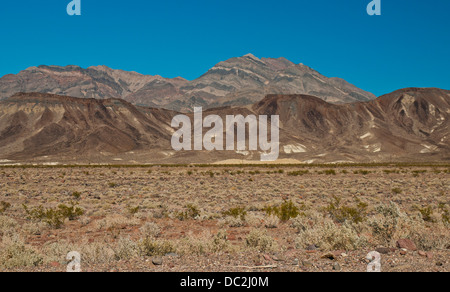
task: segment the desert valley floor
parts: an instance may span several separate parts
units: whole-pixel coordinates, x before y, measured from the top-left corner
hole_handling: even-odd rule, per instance
[[[381,254],[382,271],[450,271],[450,165],[385,165],[338,166],[262,165],[258,166],[208,165],[189,166],[31,167],[0,167],[0,271],[65,271],[67,264],[66,255],[73,250],[81,253],[81,271],[355,271],[366,271],[370,261],[366,257],[369,252],[376,250]]]

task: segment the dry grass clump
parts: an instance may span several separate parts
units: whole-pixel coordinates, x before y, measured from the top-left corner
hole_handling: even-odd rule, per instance
[[[163,256],[169,253],[172,253],[176,251],[176,249],[173,243],[169,241],[165,240],[158,239],[152,238],[148,237],[150,238],[144,238],[138,242],[139,252],[142,256]]]
[[[258,228],[262,227],[265,223],[265,217],[262,215],[257,213],[251,212],[246,216],[246,221],[248,224],[250,226]]]
[[[366,221],[361,222],[354,220],[350,217],[342,223],[333,216],[329,217],[320,215],[316,213],[311,213],[294,219],[292,226],[297,228],[299,234],[296,239],[296,244],[297,248],[305,248],[311,245],[315,245],[324,250],[355,250],[367,247],[386,246],[394,247],[397,240],[403,238],[411,239],[421,250],[445,249],[450,241],[450,234],[444,223],[440,222],[425,222],[422,217],[421,213],[408,215],[400,210],[397,204],[392,203],[379,205],[374,210],[375,214]]]
[[[265,219],[265,227],[270,229],[277,228],[278,228],[279,225],[281,220],[277,216],[273,215],[269,216]]]
[[[113,243],[98,241],[90,243],[74,244],[62,241],[45,245],[43,249],[44,259],[44,263],[54,262],[58,262],[65,265],[65,259],[68,253],[73,251],[80,252],[82,263],[88,266],[98,264],[108,264],[115,261],[128,260],[141,256],[141,251],[139,243],[125,237],[121,237],[117,241]]]
[[[311,224],[309,218],[302,218],[296,221],[295,225],[299,227],[299,233],[295,242],[297,248],[303,249],[311,245],[314,245],[324,250],[354,250],[366,247],[368,243],[366,238],[358,234],[355,229],[349,223],[339,224],[328,218],[325,218],[320,222],[316,224]]]
[[[1,201],[0,204],[0,214],[2,214],[6,212],[11,206],[11,204],[7,202],[3,201]]]
[[[123,227],[130,226],[136,226],[140,224],[140,220],[139,220],[135,218],[129,218],[122,215],[113,215],[111,216],[107,216],[106,218],[99,220],[95,222],[96,230],[104,230],[119,229]]]
[[[3,236],[2,242],[0,245],[0,267],[8,269],[14,268],[38,266],[42,263],[43,259],[38,253],[35,249],[25,244],[22,238],[17,235],[12,236]]]
[[[121,237],[115,244],[112,248],[112,249],[114,253],[115,260],[129,260],[136,257],[140,255],[140,253],[139,244],[129,238]]]
[[[9,217],[5,216],[0,216],[0,235],[3,236],[12,235],[16,233],[17,223],[18,225],[17,221]]]
[[[417,214],[408,215],[400,210],[400,208],[394,203],[392,202],[388,205],[381,205],[376,208],[378,214],[368,222],[372,230],[372,234],[378,239],[381,244],[394,246],[396,240],[402,238],[407,238],[412,240],[416,244],[418,248],[423,250],[442,249],[446,249],[450,240],[450,232],[448,232],[448,227],[442,222],[427,222],[425,221],[421,212]]]
[[[201,255],[209,253],[230,252],[232,251],[232,247],[228,240],[226,231],[219,231],[216,235],[211,235],[207,230],[199,237],[189,236],[184,238],[177,242],[177,246],[176,250],[178,254],[184,255],[188,254]]]
[[[73,244],[70,243],[65,240],[61,240],[59,241],[45,244],[42,248],[42,254],[44,254],[44,263],[58,262],[59,263],[64,264],[65,262],[66,257],[69,252],[76,251],[81,251],[80,246]],[[84,261],[84,259],[85,255],[82,255],[82,261]]]
[[[146,222],[140,229],[140,231],[143,237],[146,238],[156,238],[161,233],[161,229],[160,228],[156,223],[152,222]]]
[[[275,240],[269,235],[268,235],[266,230],[260,229],[253,229],[249,234],[246,239],[246,245],[248,248],[255,249],[261,252],[269,252],[277,250],[277,244]]]
[[[244,219],[243,221],[241,217],[226,216],[225,218],[219,220],[219,226],[237,228],[245,226],[246,222]]]
[[[368,220],[368,226],[371,230],[374,237],[379,243],[386,246],[393,245],[395,242],[395,240],[406,235],[405,232],[411,232],[405,228],[413,226],[411,219],[403,212],[400,209],[397,204],[391,202],[387,205],[383,204],[377,207],[376,208],[376,215]]]
[[[81,245],[79,249],[75,249],[74,251],[79,251],[82,257],[82,262],[88,265],[99,264],[107,264],[113,262],[115,258],[115,253],[109,244],[102,242],[94,242],[89,244]]]
[[[176,217],[181,221],[183,221],[191,219],[195,220],[200,218],[201,213],[198,207],[192,204],[188,204],[187,206],[186,204],[185,210],[176,214]]]
[[[48,225],[42,222],[35,223],[33,222],[28,222],[30,223],[26,223],[21,226],[21,229],[24,235],[32,236],[35,235],[41,235],[43,231],[47,230],[48,229]]]

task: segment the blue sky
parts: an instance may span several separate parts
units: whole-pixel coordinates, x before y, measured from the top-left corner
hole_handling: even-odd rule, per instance
[[[125,1],[109,0],[82,0],[82,16],[67,16],[66,7],[70,0],[23,0],[18,1],[3,1],[0,5],[0,76],[10,73],[16,73],[31,66],[72,64],[81,66],[104,65],[114,68],[167,77],[181,76],[191,80],[198,77],[220,61],[250,53],[260,57],[284,57],[296,63],[303,63],[330,77],[341,77],[361,88],[379,95],[406,87],[436,87],[450,89],[450,0],[382,0],[382,16],[368,16],[365,9],[370,0],[279,0],[275,1],[231,0],[172,0],[156,1],[129,0]]]

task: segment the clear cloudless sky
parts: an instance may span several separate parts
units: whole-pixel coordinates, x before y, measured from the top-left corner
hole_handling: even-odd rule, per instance
[[[31,66],[46,65],[78,65],[84,68],[95,65],[104,65],[114,68],[167,77],[181,76],[190,80],[195,79],[219,62],[230,58],[252,53],[258,57],[284,57],[296,63],[303,63],[330,77],[341,77],[363,89],[380,95],[405,87],[438,87],[450,90],[450,0],[382,0],[382,16],[369,16],[365,10],[370,0],[204,0],[166,0],[162,1],[144,0],[82,0],[82,16],[67,16],[66,7],[70,0],[31,0],[9,1],[3,0],[0,4],[0,76],[11,73],[15,74]]]

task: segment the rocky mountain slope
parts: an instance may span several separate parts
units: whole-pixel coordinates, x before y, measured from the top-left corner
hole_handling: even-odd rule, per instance
[[[12,157],[16,159],[28,159],[34,157],[55,156],[62,160],[77,160],[81,158],[108,156],[124,152],[166,148],[170,147],[170,125],[163,121],[170,121],[171,112],[157,109],[140,109],[123,100],[115,99],[100,100],[76,98],[38,93],[35,94],[17,94],[7,100],[0,103],[0,152],[3,157]]]
[[[372,101],[340,105],[329,104],[315,97],[294,95],[280,96],[272,95],[257,104],[252,108],[259,114],[279,114],[283,130],[296,138],[284,142],[293,144],[284,147],[285,153],[292,152],[299,152],[311,162],[326,161],[389,161],[401,158],[412,161],[424,160],[429,161],[438,161],[442,159],[450,160],[450,91],[438,89],[428,89],[410,88],[397,91]]]
[[[337,105],[326,102],[316,97],[305,95],[269,95],[261,101],[251,106],[210,109],[203,116],[215,114],[223,117],[227,115],[280,115],[280,159],[290,159],[296,162],[316,163],[329,162],[433,161],[450,161],[450,91],[438,89],[425,89],[411,88],[397,91],[372,101]],[[226,161],[232,159],[256,161],[261,157],[259,151],[192,151],[174,152],[169,142],[174,131],[170,126],[173,117],[179,113],[168,110],[140,107],[119,99],[85,99],[38,93],[19,94],[0,102],[0,162],[9,164],[27,162],[96,163],[198,163]]]
[[[341,103],[372,100],[376,97],[372,94],[364,91],[339,78],[327,78],[307,66],[295,64],[283,58],[275,59],[266,58],[260,59],[250,54],[245,56],[228,60],[218,64],[196,80],[188,81],[182,78],[169,79],[158,76],[148,76],[120,70],[114,70],[104,66],[90,67],[86,69],[76,66],[42,66],[29,68],[16,75],[11,74],[0,78],[0,99],[4,99],[20,92],[36,92],[47,93],[84,98],[94,98],[98,99],[119,98],[137,105],[165,108],[181,111],[191,111],[193,106],[201,106],[208,108],[231,105],[248,105],[260,101],[268,94],[307,94],[316,96],[326,101],[334,103]]]

